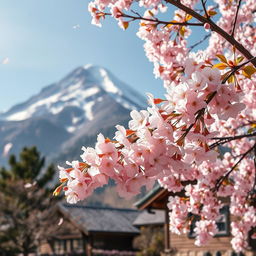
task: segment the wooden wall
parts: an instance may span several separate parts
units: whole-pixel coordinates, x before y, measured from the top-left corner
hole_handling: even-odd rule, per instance
[[[216,256],[216,253],[219,252],[221,253],[221,256],[231,256],[233,250],[232,249],[230,242],[231,238],[230,236],[220,237],[216,237],[210,240],[208,244],[202,247],[199,247],[194,245],[195,239],[191,238],[190,237],[189,239],[187,235],[181,235],[171,234],[170,237],[170,244],[171,248],[174,252],[174,256],[203,256],[207,252],[211,253],[212,256]],[[256,252],[248,251],[245,253],[243,253],[247,256],[256,256]]]
[[[202,251],[202,250],[206,251],[213,250],[231,250],[230,239],[230,237],[218,237],[211,239],[207,245],[208,246],[198,247],[194,245],[195,239],[191,238],[188,238],[186,234],[181,235],[171,234],[171,239],[170,237],[171,242],[171,246],[172,248],[174,247],[177,251],[184,250]]]

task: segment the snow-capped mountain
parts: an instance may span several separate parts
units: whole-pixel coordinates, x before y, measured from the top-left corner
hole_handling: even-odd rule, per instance
[[[115,76],[105,69],[100,67],[89,65],[87,65],[76,69],[59,82],[44,88],[39,94],[34,96],[24,103],[14,106],[8,111],[0,115],[0,119],[8,121],[21,121],[37,117],[40,117],[50,115],[63,115],[63,111],[67,111],[72,112],[72,116],[71,120],[66,120],[65,126],[68,132],[71,132],[77,129],[84,120],[93,120],[94,116],[93,110],[95,105],[102,100],[106,94],[111,97],[118,103],[125,108],[130,110],[140,108],[145,100],[144,98],[130,87],[116,78]],[[71,126],[67,126],[68,123]]]
[[[71,147],[79,148],[89,140],[92,145],[95,139],[90,138],[100,131],[113,132],[113,127],[119,123],[126,123],[129,117],[129,112],[133,109],[144,109],[146,100],[139,93],[117,78],[107,70],[99,66],[85,65],[87,66],[77,68],[61,80],[42,89],[39,93],[23,103],[16,105],[9,110],[0,114],[0,154],[8,143],[11,153],[18,153],[22,147],[27,146],[36,145],[42,153],[48,157],[56,157],[60,153],[69,154]],[[0,164],[5,162],[6,158],[0,156]]]

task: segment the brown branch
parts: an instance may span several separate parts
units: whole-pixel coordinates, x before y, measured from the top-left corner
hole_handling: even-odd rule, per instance
[[[199,45],[203,42],[210,37],[211,34],[208,34],[203,37],[205,38],[203,38],[199,41],[193,45],[189,47],[189,51],[193,50],[195,47]]]
[[[129,18],[133,20],[141,20],[151,22],[157,23],[155,24],[157,25],[161,24],[166,25],[170,25],[187,26],[204,26],[204,24],[202,23],[183,22],[169,21],[164,21],[157,19],[158,18],[153,19],[142,17],[139,13],[135,12],[134,12],[137,16],[130,15],[123,13],[120,14],[120,17],[127,18]],[[113,15],[110,13],[103,13],[106,15]]]
[[[240,135],[225,137],[215,137],[211,139],[214,140],[218,140],[218,141],[214,143],[209,146],[210,148],[211,149],[212,149],[220,145],[222,145],[231,141],[240,139],[245,138],[252,137],[256,136],[256,132],[250,134],[246,134]]]
[[[206,108],[201,108],[196,114],[195,122],[191,124],[190,125],[185,131],[183,135],[176,141],[178,142],[183,140],[187,135],[198,120],[204,115]],[[253,58],[243,63],[238,66],[236,66],[229,76],[222,81],[222,85],[223,84],[228,80],[228,78],[242,67],[250,62],[253,62],[251,61],[256,60],[256,57],[253,57]],[[206,101],[207,106],[215,96],[217,93],[217,91],[214,91]],[[217,145],[212,144],[210,147],[211,149],[217,146]],[[245,136],[243,137],[250,137],[255,135],[249,135]],[[218,144],[219,145],[227,143],[228,141],[227,142]]]
[[[236,66],[232,69],[227,77],[225,77],[222,83],[224,83],[233,75],[240,69],[245,65],[256,60],[256,56],[243,63],[237,66]]]
[[[207,19],[210,20],[210,17],[207,11],[206,6],[206,1],[208,0],[201,0],[202,5]]]
[[[240,135],[225,137],[215,137],[211,139],[216,140],[222,140],[231,139],[235,140],[236,139],[240,139],[246,137],[251,137],[256,136],[256,132],[250,134],[246,134]]]
[[[206,108],[207,107],[203,108],[197,111],[195,114],[196,115],[195,122],[194,122],[191,124],[190,125],[185,131],[182,135],[177,141],[177,142],[184,139],[187,135],[198,120],[204,115]],[[214,91],[205,102],[207,103],[205,104],[209,104],[213,98],[214,98],[217,93],[217,91]]]
[[[237,6],[236,15],[235,13],[235,18],[232,31],[231,36],[234,37],[234,34],[237,21],[238,15],[239,10],[241,5],[241,0],[239,0],[239,2]]]
[[[235,40],[233,36],[230,35],[211,20],[209,20],[203,16],[196,12],[190,8],[184,5],[179,1],[175,0],[165,0],[166,2],[171,4],[175,6],[180,9],[189,14],[196,19],[204,24],[209,22],[211,30],[217,33],[221,36],[233,46],[242,54],[249,60],[251,60],[252,64],[256,67],[256,60],[248,50],[240,43],[236,40]]]
[[[215,191],[218,191],[223,181],[228,178],[228,177],[235,169],[240,163],[250,152],[256,148],[256,144],[254,144],[253,147],[252,147],[244,153],[241,157],[233,166],[226,174],[219,179],[218,179],[216,184],[215,187]]]

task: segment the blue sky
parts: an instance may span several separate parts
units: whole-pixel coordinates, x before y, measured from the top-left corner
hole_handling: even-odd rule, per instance
[[[126,31],[121,30],[111,18],[106,19],[102,28],[91,25],[91,18],[87,10],[88,0],[0,0],[0,61],[9,57],[9,63],[5,65],[0,64],[0,88],[1,90],[0,111],[5,110],[17,103],[24,101],[32,95],[38,93],[43,87],[59,80],[69,72],[79,66],[89,63],[100,65],[106,67],[122,80],[134,87],[141,93],[151,92],[158,96],[162,94],[161,81],[155,79],[152,72],[153,66],[147,59],[144,54],[143,43],[135,34],[137,30],[137,26],[134,22]],[[72,27],[79,23],[80,28],[76,29]]]

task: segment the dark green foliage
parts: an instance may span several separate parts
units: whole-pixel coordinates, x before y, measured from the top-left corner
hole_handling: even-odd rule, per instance
[[[30,148],[24,148],[20,154],[19,159],[12,155],[9,160],[10,169],[1,168],[0,171],[0,255],[14,255],[17,253],[22,253],[26,255],[31,252],[35,252],[41,241],[45,239],[52,231],[51,227],[55,227],[56,220],[53,209],[57,199],[51,196],[51,188],[46,187],[47,183],[52,180],[55,172],[52,164],[45,170],[43,170],[45,159],[40,156],[40,154],[35,147]]]

